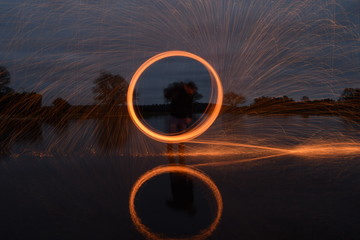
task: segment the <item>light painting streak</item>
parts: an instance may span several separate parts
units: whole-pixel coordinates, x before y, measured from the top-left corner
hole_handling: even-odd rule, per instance
[[[212,124],[216,119],[221,109],[223,98],[223,90],[221,81],[216,71],[207,61],[200,57],[194,54],[188,52],[182,51],[168,51],[156,55],[149,59],[140,66],[135,73],[132,78],[130,82],[127,94],[127,105],[129,114],[131,118],[134,123],[142,133],[153,139],[161,142],[170,143],[174,143],[185,142],[190,140],[200,135],[206,131]],[[133,102],[134,96],[134,91],[138,80],[144,71],[150,66],[154,63],[162,59],[170,57],[179,57],[177,56],[191,58],[203,64],[207,69],[212,76],[212,88],[216,87],[216,98],[214,106],[211,110],[207,109],[207,111],[211,111],[206,118],[205,118],[198,124],[194,127],[187,131],[178,135],[169,135],[161,134],[151,130],[141,122],[135,111]],[[213,94],[210,99],[214,98]]]
[[[321,144],[303,145],[296,146],[288,149],[274,148],[263,146],[249,145],[230,142],[222,141],[192,141],[192,143],[207,144],[209,145],[209,151],[202,155],[198,154],[196,150],[183,154],[187,157],[206,156],[223,156],[228,155],[241,157],[241,159],[229,160],[218,160],[192,164],[193,167],[205,167],[214,166],[212,167],[220,166],[235,165],[240,163],[249,162],[285,156],[298,156],[312,159],[314,158],[319,159],[323,158],[327,159],[333,157],[339,157],[348,156],[346,157],[357,156],[360,154],[360,143],[345,143],[345,142]],[[212,150],[214,145],[223,146],[231,146],[237,148],[232,150],[222,149]],[[266,150],[262,152],[258,152],[259,149]],[[259,156],[253,156],[255,155],[261,155]]]
[[[322,144],[306,145],[298,146],[292,149],[288,150],[289,154],[294,155],[298,155],[308,157],[325,157],[338,156],[359,155],[360,153],[360,143],[330,143],[328,144]]]
[[[286,155],[287,154],[276,154],[274,155],[270,155],[258,157],[252,158],[238,159],[236,160],[224,161],[208,162],[200,163],[192,165],[194,167],[207,167],[212,166],[210,167],[222,166],[233,165],[241,163],[248,162],[256,161],[265,159],[278,157]]]
[[[192,140],[191,143],[205,144],[220,145],[224,146],[241,147],[250,148],[266,150],[276,151],[283,152],[287,152],[288,150],[280,148],[269,147],[265,146],[255,145],[246,144],[230,142],[214,141],[206,141],[196,140]]]
[[[197,178],[206,184],[212,192],[216,201],[217,205],[217,212],[213,222],[209,227],[203,230],[197,235],[193,236],[189,238],[183,238],[184,239],[191,239],[196,240],[205,239],[209,237],[216,228],[220,220],[222,214],[223,208],[223,203],[222,199],[221,194],[214,182],[207,176],[199,171],[189,167],[181,166],[170,165],[168,166],[161,166],[153,169],[147,172],[138,179],[132,188],[130,195],[129,202],[129,209],[132,221],[140,232],[145,236],[150,239],[165,240],[165,239],[169,240],[174,239],[178,240],[182,238],[169,238],[165,238],[159,234],[154,233],[146,226],[142,223],[136,212],[135,207],[135,198],[137,193],[144,183],[156,176],[162,174],[171,172],[176,173],[182,173],[190,175]]]

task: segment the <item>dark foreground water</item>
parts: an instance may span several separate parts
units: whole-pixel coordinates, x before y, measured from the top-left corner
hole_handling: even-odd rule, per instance
[[[278,156],[272,152],[259,149],[216,146],[208,144],[187,143],[179,156],[177,146],[173,146],[173,155],[169,155],[167,146],[142,136],[127,119],[103,120],[78,120],[62,125],[22,121],[14,121],[6,123],[1,139],[0,178],[0,239],[144,239],[152,233],[163,238],[208,239],[360,239],[360,155],[354,153],[313,156],[286,155]],[[335,117],[314,116],[306,118],[299,116],[279,116],[275,117],[245,116],[240,117],[224,116],[201,139],[210,139],[241,143],[248,143],[266,146],[289,148],[293,146],[318,142],[345,141],[353,143],[360,137],[357,122]],[[141,186],[134,201],[138,219],[147,227],[144,233],[132,220],[129,210],[129,197],[135,183],[147,172],[174,162],[179,162],[208,177],[216,186],[221,196],[223,207],[219,223],[212,225],[218,214],[219,204],[214,193],[205,181],[190,174],[168,172],[152,177]],[[151,118],[149,122],[160,123]],[[201,236],[201,230],[208,233]]]

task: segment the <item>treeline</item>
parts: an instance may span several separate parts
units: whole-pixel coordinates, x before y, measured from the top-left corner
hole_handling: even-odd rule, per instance
[[[167,104],[161,104],[143,105],[139,105],[135,107],[136,110],[144,116],[145,116],[162,113],[166,114],[170,112],[170,105],[169,103]],[[195,102],[194,104],[193,102],[193,112],[196,113],[201,113],[205,112],[207,108],[212,107],[212,104]]]
[[[286,96],[281,97],[262,97],[254,99],[254,102],[248,106],[241,107],[237,109],[239,111],[243,113],[252,114],[333,114],[338,113],[339,109],[337,102],[331,99],[312,100],[302,101],[296,101]]]
[[[0,114],[4,115],[8,115],[22,117],[26,117],[38,115],[41,111],[42,103],[42,95],[38,94],[34,92],[25,92],[21,93],[11,92],[4,94],[0,94]]]
[[[336,100],[328,98],[324,99],[310,100],[309,97],[305,96],[299,101],[295,101],[295,100],[286,96],[278,97],[274,97],[264,96],[253,99],[255,100],[248,106],[243,106],[239,107],[229,104],[225,104],[224,111],[230,111],[234,113],[259,114],[298,114],[319,115],[323,114],[342,115],[349,115],[360,116],[360,88],[345,88],[340,97]]]
[[[115,75],[108,72],[102,71],[98,77],[94,79],[94,86],[92,90],[96,104],[92,105],[74,106],[70,105],[65,99],[58,98],[53,101],[51,106],[42,106],[42,95],[34,92],[27,92],[19,93],[8,87],[11,77],[9,71],[4,67],[0,65],[0,116],[3,118],[15,117],[24,118],[34,118],[41,119],[45,121],[64,121],[69,119],[94,118],[101,118],[111,116],[127,115],[126,102],[126,95],[128,87],[128,82],[120,75]],[[337,100],[329,99],[311,100],[305,95],[299,102],[286,96],[279,97],[263,96],[254,99],[252,103],[247,106],[238,106],[246,103],[246,98],[240,94],[232,91],[224,93],[224,99],[222,108],[222,112],[229,112],[235,114],[324,114],[351,115],[360,116],[360,88],[345,88],[340,96]],[[163,104],[141,105],[136,106],[136,110],[144,116],[155,114],[165,114],[170,112],[170,99],[166,99],[168,103]],[[202,113],[207,109],[213,107],[212,104],[196,102],[203,96],[195,91],[194,98],[193,111],[196,113]],[[181,86],[185,83],[181,82],[176,82],[169,85],[164,92],[166,98],[166,90]],[[138,93],[134,93],[134,98],[137,98]]]
[[[100,105],[71,105],[65,100],[61,98],[54,99],[52,106],[42,106],[42,95],[32,92],[24,92],[22,93],[13,93],[0,96],[0,116],[7,118],[31,118],[42,119],[45,121],[55,121],[67,119],[98,118],[105,116],[110,116],[118,114],[126,114],[126,106],[118,105],[119,106]]]
[[[33,92],[28,93],[13,93],[0,96],[0,116],[27,118],[37,118],[46,121],[56,121],[74,119],[80,119],[99,118],[123,115],[127,115],[126,104],[115,104],[78,105],[74,106],[69,104],[66,100],[60,98],[54,99],[52,106],[41,106],[42,96]],[[299,102],[286,96],[280,97],[274,97],[264,96],[256,98],[250,105],[245,106],[228,105],[225,101],[221,111],[236,114],[285,114],[320,115],[326,114],[339,115],[360,115],[360,89],[346,89],[338,100],[329,99],[311,100],[304,96]],[[166,114],[170,112],[170,104],[154,104],[152,105],[141,105],[135,106],[136,111],[145,117],[157,114]],[[201,103],[195,102],[193,106],[194,113],[202,113],[208,108],[213,106],[206,103]]]

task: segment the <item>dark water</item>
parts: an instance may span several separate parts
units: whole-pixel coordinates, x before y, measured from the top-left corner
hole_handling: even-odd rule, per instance
[[[75,120],[63,125],[41,123],[34,121],[11,121],[3,124],[1,139],[0,178],[0,235],[2,239],[145,239],[132,222],[129,211],[129,196],[135,182],[146,172],[160,166],[166,166],[174,161],[190,165],[195,170],[205,174],[216,184],[223,201],[223,210],[219,224],[206,239],[360,239],[360,155],[352,155],[315,158],[288,155],[226,165],[195,166],[200,162],[241,160],[246,155],[215,155],[197,156],[177,154],[177,145],[173,148],[174,155],[166,156],[167,146],[142,136],[132,125],[128,119],[107,119],[103,120]],[[135,199],[136,210],[141,221],[153,232],[164,236],[190,238],[211,225],[215,217],[218,206],[213,193],[205,183],[192,175],[176,175],[172,171],[150,178],[139,190]],[[336,117],[312,116],[305,118],[301,116],[244,116],[240,117],[222,116],[204,137],[236,139],[240,143],[257,143],[280,146],[288,146],[316,141],[345,140],[353,142],[359,138],[359,129],[357,123],[351,120]],[[191,144],[185,144],[184,153],[193,152]],[[148,119],[149,123],[162,126],[158,120]]]

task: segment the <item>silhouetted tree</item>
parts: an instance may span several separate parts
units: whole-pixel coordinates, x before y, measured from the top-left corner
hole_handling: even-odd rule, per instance
[[[4,66],[0,66],[0,96],[3,95],[14,92],[12,91],[14,90],[7,86],[10,82],[11,78],[9,71]]]
[[[49,115],[45,117],[49,118],[47,119],[54,122],[58,125],[62,127],[59,128],[63,128],[67,122],[67,121],[69,117],[69,110],[71,106],[67,101],[61,98],[57,98],[52,102],[53,106],[48,113]]]
[[[260,96],[262,97],[255,98],[254,101],[253,105],[261,105],[266,103],[266,104],[274,102],[275,98],[274,97],[264,96]]]
[[[171,102],[174,96],[176,96],[178,92],[182,90],[183,89],[185,84],[189,85],[189,86],[195,90],[193,97],[194,102],[195,102],[199,100],[203,97],[200,93],[197,92],[198,88],[196,84],[193,82],[191,81],[186,83],[182,82],[174,82],[168,85],[169,86],[164,89],[164,97],[166,102]]]
[[[246,99],[245,97],[241,95],[231,91],[226,93],[225,92],[223,102],[225,105],[229,105],[231,107],[236,107],[237,105],[245,103]]]
[[[310,101],[309,97],[305,96],[303,96],[301,100],[301,101],[305,102],[309,102]]]
[[[293,99],[286,96],[280,97],[275,97],[263,96],[254,99],[254,103],[251,105],[272,105],[276,104],[277,105],[281,104],[294,102],[294,100]]]
[[[65,100],[61,98],[56,98],[58,99],[55,99],[52,103],[57,111],[67,111],[70,107],[71,105]]]
[[[285,95],[285,96],[279,98],[275,98],[278,100],[284,102],[294,102],[294,99],[290,98],[289,97]]]
[[[360,88],[345,88],[339,99],[339,101],[344,102],[360,103]]]
[[[122,76],[118,75],[114,75],[110,73],[106,72],[101,72],[99,77],[94,80],[96,86],[93,88],[93,92],[96,96],[95,95],[95,100],[102,104],[113,106],[123,104],[126,102],[126,95],[128,87],[128,83]]]
[[[7,69],[3,66],[0,66],[0,86],[2,86],[6,85],[10,83],[10,78],[11,80],[10,74]]]

